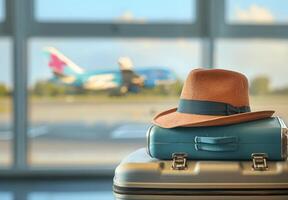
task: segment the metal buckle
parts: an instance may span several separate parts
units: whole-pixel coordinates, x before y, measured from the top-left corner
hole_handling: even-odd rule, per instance
[[[183,170],[187,168],[187,154],[185,153],[173,153],[172,156],[173,160],[172,167],[173,170]]]
[[[252,170],[259,171],[264,171],[268,169],[267,160],[268,157],[266,153],[253,153],[251,156],[253,163],[252,168],[254,169]]]

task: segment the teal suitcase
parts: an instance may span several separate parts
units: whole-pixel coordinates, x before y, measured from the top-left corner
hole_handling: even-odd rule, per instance
[[[148,142],[147,147],[148,152],[151,157],[167,160],[171,159],[176,155],[182,155],[188,159],[195,160],[251,160],[251,157],[260,155],[270,160],[283,160],[287,158],[287,128],[282,119],[278,117],[272,117],[270,118],[231,125],[207,127],[180,127],[171,129],[167,129],[156,126],[153,126],[148,130],[147,137]]]

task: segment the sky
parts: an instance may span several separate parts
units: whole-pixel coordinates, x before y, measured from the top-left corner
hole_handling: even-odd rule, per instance
[[[34,81],[46,79],[52,75],[47,66],[47,58],[41,50],[46,46],[53,46],[57,48],[77,64],[87,70],[108,69],[118,69],[117,60],[120,56],[130,56],[136,67],[143,66],[153,67],[158,66],[163,66],[175,71],[183,80],[190,70],[201,65],[201,42],[198,38],[192,39],[177,38],[173,39],[152,39],[142,38],[138,39],[72,38],[31,38],[29,42],[28,54],[29,66],[29,86],[36,82]],[[93,21],[115,21],[144,23],[155,22],[192,22],[195,18],[195,12],[194,1],[186,0],[171,1],[167,0],[107,0],[103,1],[87,0],[36,0],[35,11],[36,19],[40,21]],[[288,85],[288,80],[285,76],[288,72],[288,40],[263,40],[259,39],[241,40],[221,39],[216,42],[216,66],[243,72],[251,79],[259,74],[269,76],[272,82],[272,87],[283,87]],[[227,5],[227,22],[232,23],[288,23],[288,1],[258,0],[228,0]],[[0,75],[0,81],[11,86],[11,59],[11,41],[7,38],[0,37],[0,69],[2,68]],[[1,19],[1,4],[4,0],[0,0],[0,21]]]
[[[228,12],[226,12],[227,17],[230,22],[237,23],[241,23],[245,22],[252,23],[276,23],[274,22],[281,23],[288,23],[288,0],[277,0],[279,1],[271,0],[228,0],[227,3]]]
[[[129,21],[129,20],[146,22],[159,21],[173,21],[188,22],[192,21],[195,13],[190,10],[193,10],[194,2],[193,0],[179,0],[175,1],[167,0],[107,0],[103,1],[87,0],[36,0],[36,18],[41,21],[87,21],[100,20],[98,21],[124,20]],[[53,10],[51,13],[51,8],[53,5]]]

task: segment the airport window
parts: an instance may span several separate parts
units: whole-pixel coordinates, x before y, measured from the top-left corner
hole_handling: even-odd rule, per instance
[[[234,70],[247,74],[250,84],[250,88],[252,109],[257,110],[271,109],[277,111],[276,115],[283,117],[287,122],[288,118],[288,108],[287,104],[288,84],[287,76],[288,70],[287,66],[288,58],[287,56],[288,52],[288,40],[278,39],[263,39],[260,38],[256,39],[221,39],[217,41],[216,56],[216,66],[220,66],[223,68]]]
[[[3,21],[4,21],[5,15],[5,11],[4,6],[5,8],[4,1],[5,0],[0,0],[0,22]]]
[[[248,0],[237,1],[231,0],[227,0],[226,3],[227,12],[226,13],[226,20],[228,23],[237,24],[287,24],[288,22],[288,11],[287,13],[288,2],[286,1],[263,0],[252,0],[254,1]]]
[[[108,0],[102,1],[84,0],[36,0],[35,5],[35,16],[38,22],[85,22],[89,21],[121,23],[134,23],[138,24],[153,23],[192,23],[195,18],[195,0],[183,0],[173,1],[159,0],[155,1],[151,0]]]
[[[0,174],[8,172],[14,175],[20,169],[23,173],[57,174],[54,170],[76,173],[88,168],[97,174],[102,173],[101,169],[109,169],[111,174],[116,164],[131,151],[145,145],[145,133],[153,115],[159,111],[176,106],[183,81],[188,71],[195,67],[217,66],[242,72],[249,75],[252,109],[276,109],[284,119],[288,120],[287,99],[287,82],[285,76],[287,72],[288,37],[287,12],[288,3],[284,1],[260,0],[224,1],[178,0],[179,1],[149,0],[109,0],[105,1],[83,0],[31,0],[27,1],[15,0],[0,0],[0,70],[0,169]],[[16,23],[28,28],[17,32]],[[128,76],[124,69],[132,69]],[[13,74],[20,79],[12,80]],[[5,16],[9,16],[9,20],[5,20]]]
[[[0,78],[0,153],[1,151],[0,160],[0,168],[9,167],[12,163],[12,143],[13,139],[12,128],[12,92],[13,88],[12,81],[12,71],[11,73],[12,65],[11,44],[11,40],[6,37],[0,37],[0,53],[1,51],[0,60],[0,71],[1,69]]]
[[[200,65],[201,49],[199,40],[183,38],[104,38],[32,38],[29,43],[29,54],[30,60],[29,67],[29,105],[30,111],[29,122],[30,126],[28,134],[29,138],[29,164],[33,166],[66,166],[97,165],[101,167],[114,166],[128,153],[135,149],[145,146],[145,138],[152,116],[162,109],[176,106],[180,92],[182,82],[191,67]],[[143,78],[143,87],[122,85],[118,80],[122,78],[121,57],[132,62],[132,71]],[[56,64],[62,62],[64,68],[59,72]],[[74,70],[71,61],[75,63],[79,67],[78,72]],[[61,60],[63,55],[70,60]],[[76,52],[75,49],[83,49]]]

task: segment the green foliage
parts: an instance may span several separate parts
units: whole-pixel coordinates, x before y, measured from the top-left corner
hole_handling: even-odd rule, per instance
[[[0,83],[0,96],[4,97],[2,96],[8,96],[9,95],[9,91],[7,87],[4,83]]]
[[[72,86],[61,85],[61,84],[48,81],[43,81],[43,80],[35,83],[34,87],[31,91],[32,94],[38,96],[49,96],[53,97],[56,96],[60,96],[69,94],[70,95],[89,96],[119,96],[119,94],[115,95],[115,91],[117,92],[118,88],[114,90],[96,91],[91,90],[87,90],[80,88],[76,88]],[[179,96],[181,92],[183,84],[181,81],[174,82],[176,83],[166,85],[164,84],[159,85],[153,88],[141,88],[139,93],[134,94],[140,96]]]
[[[175,82],[175,83],[167,85],[163,84],[157,86],[153,88],[145,89],[143,89],[140,95],[142,94],[145,95],[165,96],[179,96],[182,90],[183,83],[179,80]]]
[[[65,86],[60,85],[56,84],[46,81],[38,81],[35,85],[33,90],[33,94],[40,96],[54,96],[67,94],[66,93],[67,90]]]
[[[183,82],[179,80],[177,82],[172,85],[171,84],[171,89],[170,89],[172,94],[178,96],[180,96],[181,92],[182,92]]]
[[[268,77],[264,76],[259,76],[255,78],[251,81],[250,89],[250,93],[254,95],[262,95],[269,94],[270,92],[270,81]]]
[[[280,89],[277,89],[273,90],[272,94],[281,95],[288,95],[288,86]]]

